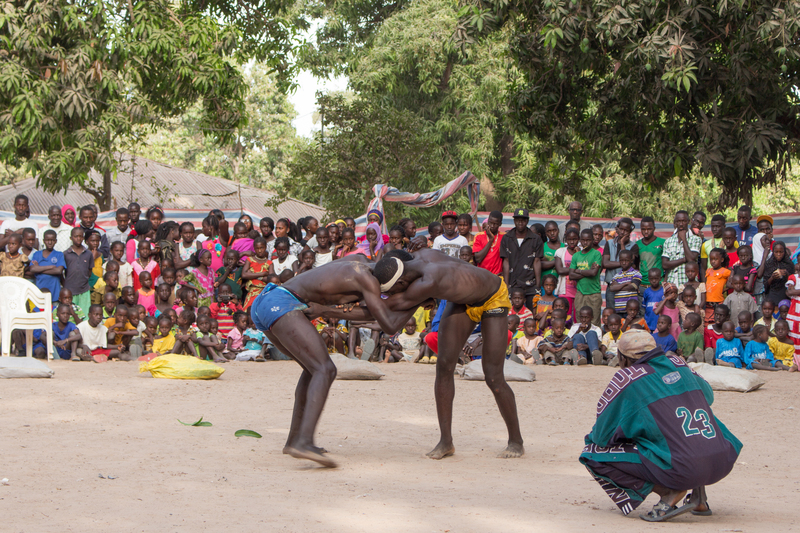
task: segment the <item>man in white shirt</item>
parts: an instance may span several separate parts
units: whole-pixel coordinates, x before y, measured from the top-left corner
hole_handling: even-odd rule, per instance
[[[435,239],[432,248],[435,250],[439,250],[456,259],[459,259],[459,252],[463,246],[470,246],[465,237],[457,233],[457,224],[458,214],[454,211],[445,211],[442,215],[441,219],[444,232]]]
[[[54,205],[49,208],[48,214],[49,224],[40,228],[37,234],[41,249],[43,241],[44,233],[49,230],[56,231],[56,243],[54,250],[64,253],[72,244],[70,237],[72,227],[62,221],[62,213],[60,207]]]
[[[7,244],[10,234],[15,233],[21,234],[23,229],[32,227],[35,231],[39,225],[29,220],[29,202],[27,196],[20,194],[15,199],[14,205],[15,219],[4,220],[0,226],[0,248],[3,248]]]

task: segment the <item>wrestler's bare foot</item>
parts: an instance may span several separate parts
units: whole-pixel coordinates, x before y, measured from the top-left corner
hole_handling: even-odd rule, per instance
[[[521,457],[524,453],[524,446],[520,443],[509,443],[506,449],[501,452],[498,456],[498,458],[516,458]]]
[[[328,453],[328,450],[325,449],[320,447],[314,446],[313,445],[308,448],[315,452],[321,454]],[[283,454],[289,454],[288,450],[292,447],[291,446],[287,444],[283,449]]]
[[[289,446],[284,449],[287,454],[295,458],[311,460],[316,462],[327,468],[335,468],[339,465],[332,460],[310,448],[302,449]]]
[[[440,442],[434,449],[426,454],[426,456],[432,459],[439,460],[454,454],[455,449],[452,443],[446,443]]]

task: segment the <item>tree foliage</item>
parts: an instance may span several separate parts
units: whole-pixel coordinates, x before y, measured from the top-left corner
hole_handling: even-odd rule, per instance
[[[273,187],[279,179],[288,178],[287,164],[292,150],[297,141],[295,130],[291,123],[297,114],[285,94],[279,91],[277,82],[264,65],[256,64],[244,69],[245,84],[249,88],[245,101],[245,112],[249,120],[247,124],[239,127],[231,141],[220,146],[204,133],[200,124],[201,110],[197,104],[180,116],[168,121],[154,131],[145,130],[136,154],[158,161],[263,188]]]
[[[41,187],[54,193],[76,182],[95,197],[102,210],[110,207],[110,185],[117,163],[113,154],[122,145],[136,139],[135,126],[156,123],[164,117],[178,116],[199,101],[198,125],[217,143],[229,142],[246,122],[244,99],[247,88],[233,58],[252,52],[267,55],[271,49],[266,45],[253,52],[261,36],[252,24],[231,10],[246,3],[242,1],[173,2],[165,0],[130,1],[124,0],[47,0],[35,1],[0,1],[0,160],[13,166],[25,166]],[[87,173],[93,167],[105,177],[101,188],[93,188],[87,181]],[[263,2],[248,2],[253,6],[261,6]]]
[[[784,173],[798,136],[798,100],[796,89],[800,51],[795,44],[800,23],[800,2],[724,0],[710,4],[699,0],[632,1],[602,0],[482,0],[461,10],[461,22],[455,33],[459,46],[468,50],[475,34],[508,31],[510,51],[523,77],[510,90],[511,119],[519,130],[527,131],[543,143],[545,159],[557,154],[582,170],[613,152],[621,170],[661,188],[674,176],[685,176],[695,169],[714,177],[723,189],[722,204],[751,198],[752,187],[772,184]]]

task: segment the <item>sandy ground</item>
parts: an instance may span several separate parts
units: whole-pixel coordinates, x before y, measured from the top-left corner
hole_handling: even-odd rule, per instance
[[[520,461],[495,459],[506,438],[505,429],[487,387],[479,382],[457,381],[454,431],[457,455],[439,462],[423,456],[439,439],[432,393],[433,366],[398,364],[383,368],[388,376],[377,382],[336,381],[318,430],[318,440],[341,465],[328,471],[281,454],[290,418],[294,386],[300,368],[292,362],[230,363],[221,379],[207,382],[157,379],[137,374],[136,363],[50,363],[56,378],[41,380],[0,380],[0,479],[9,478],[9,485],[0,487],[0,532],[214,531],[474,532],[588,531],[650,531],[779,532],[800,530],[800,471],[795,453],[800,427],[800,376],[784,372],[766,375],[768,385],[750,394],[716,393],[715,413],[746,445],[732,474],[708,491],[714,517],[683,516],[668,524],[645,525],[636,513],[624,518],[577,460],[585,434],[592,426],[596,400],[613,372],[607,368],[537,368],[538,382],[514,384],[527,453]],[[203,415],[214,427],[185,427],[176,420],[193,421]],[[233,437],[238,428],[261,432],[263,439]],[[640,509],[648,511],[658,498],[652,494]]]

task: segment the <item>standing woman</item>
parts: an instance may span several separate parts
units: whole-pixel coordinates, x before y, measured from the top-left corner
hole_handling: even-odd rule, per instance
[[[781,301],[787,299],[786,284],[789,278],[794,272],[794,266],[787,254],[784,241],[775,241],[773,245],[772,254],[763,264],[763,282],[765,289],[765,299],[774,303],[776,310]]]
[[[292,223],[286,218],[281,218],[276,222],[274,232],[276,239],[282,237],[287,237],[289,244],[289,254],[298,257],[305,247],[298,242],[299,238],[299,230],[296,225]],[[268,256],[272,261],[277,257],[275,254],[275,247],[276,241],[274,240],[267,244],[267,250]]]
[[[179,232],[181,240],[174,249],[173,258],[174,267],[178,270],[188,268],[191,264],[192,258],[201,247],[195,238],[195,230],[194,225],[190,222],[183,222],[179,228]]]
[[[132,264],[138,257],[138,244],[143,241],[148,241],[153,239],[156,234],[150,221],[145,219],[146,220],[139,220],[134,227],[134,229],[129,233],[126,245],[126,257],[127,263]]]
[[[74,207],[70,204],[66,204],[61,208],[62,216],[62,220],[71,227],[75,226],[76,215],[76,211]]]
[[[223,259],[226,251],[226,247],[221,240],[219,230],[220,222],[218,218],[212,214],[206,217],[202,223],[202,233],[206,236],[206,240],[202,242],[202,249],[207,250],[211,256],[211,267],[214,273],[223,266]]]

